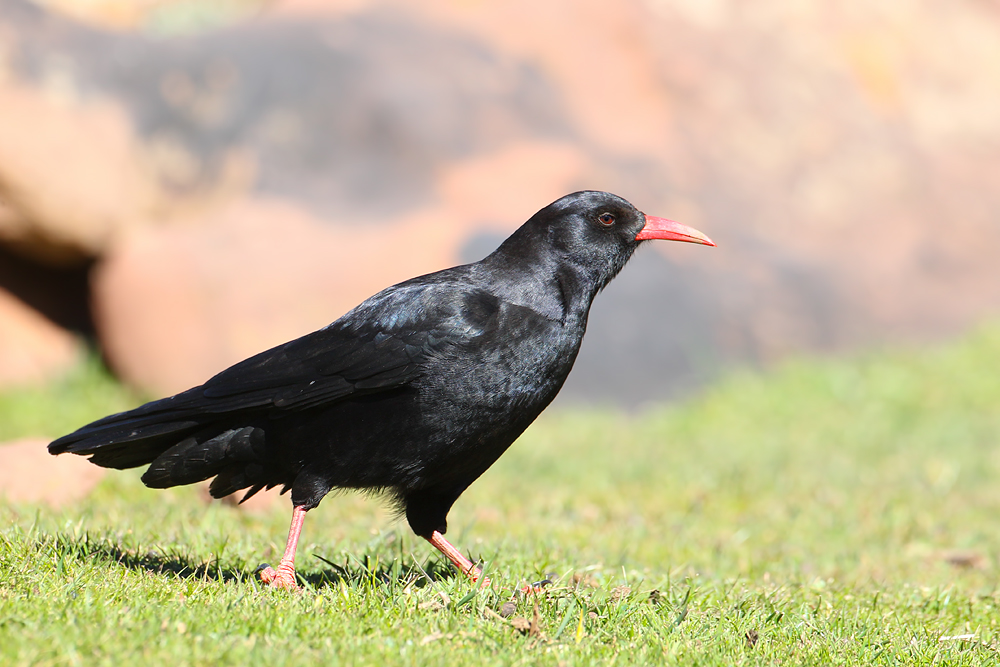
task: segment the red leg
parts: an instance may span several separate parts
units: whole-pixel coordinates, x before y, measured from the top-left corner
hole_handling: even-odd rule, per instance
[[[446,540],[440,532],[434,531],[430,538],[426,538],[430,544],[440,551],[444,555],[463,573],[471,579],[473,583],[478,582],[482,576],[482,571],[463,555],[459,550]],[[490,582],[489,578],[484,578],[482,582],[482,586],[489,586]]]
[[[307,510],[299,506],[294,506],[286,545],[286,549],[276,570],[267,565],[260,572],[261,579],[272,587],[283,588],[291,590],[297,589],[294,570],[294,559],[298,541],[303,525]]]

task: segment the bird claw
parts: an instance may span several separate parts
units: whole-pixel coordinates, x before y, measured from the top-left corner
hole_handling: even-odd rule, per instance
[[[263,564],[255,570],[259,575],[261,580],[272,588],[276,588],[288,590],[297,590],[298,586],[295,580],[294,570],[290,570],[286,569],[281,566],[276,570],[267,564]]]
[[[532,584],[523,586],[518,592],[522,595],[535,594],[543,592],[545,588],[553,583],[550,579],[546,578],[546,579],[532,583]]]

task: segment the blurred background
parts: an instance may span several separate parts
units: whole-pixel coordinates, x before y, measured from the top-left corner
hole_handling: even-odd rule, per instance
[[[833,654],[849,663],[996,664],[1000,561],[1000,97],[1000,0],[490,0],[0,0],[0,618],[0,664],[151,663],[150,648],[187,647],[160,663],[225,664],[305,660],[342,662],[363,643],[402,656],[410,643],[442,651],[497,663],[498,625],[480,633],[467,596],[443,612],[369,571],[369,564],[421,564],[430,552],[386,507],[360,496],[330,500],[309,520],[299,562],[306,572],[353,572],[350,588],[329,586],[323,608],[359,618],[358,632],[317,633],[318,605],[270,606],[275,623],[250,614],[252,567],[281,553],[289,500],[261,492],[235,513],[224,502],[205,509],[206,486],[147,492],[135,471],[109,474],[79,456],[48,456],[47,441],[97,418],[194,385],[247,356],[324,326],[373,293],[398,281],[483,256],[538,209],[576,189],[620,193],[647,213],[679,220],[708,234],[719,247],[647,243],[596,302],[582,352],[557,404],[462,499],[451,516],[451,540],[490,562],[495,583],[557,571],[577,592],[542,603],[543,635],[525,638],[525,663],[573,659],[566,647],[610,646],[616,654],[581,653],[578,662],[686,663],[725,664],[824,664]],[[200,573],[173,584],[168,566]],[[245,580],[221,583],[210,571]]]
[[[609,401],[629,408],[682,395],[734,365],[766,365],[786,356],[947,339],[1000,312],[1000,7],[996,0],[878,0],[864,3],[710,0],[502,0],[205,0],[0,0],[0,386],[11,387],[57,377],[95,346],[118,377],[151,397],[180,391],[251,354],[325,325],[371,294],[399,280],[482,257],[536,210],[570,191],[599,188],[621,194],[647,213],[677,219],[712,236],[719,248],[650,243],[596,302],[583,352],[560,399],[563,403]]]

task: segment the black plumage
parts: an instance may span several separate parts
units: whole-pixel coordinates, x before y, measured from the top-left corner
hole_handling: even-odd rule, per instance
[[[502,454],[557,394],[573,365],[583,337],[592,300],[618,273],[644,239],[659,238],[711,244],[699,231],[645,215],[623,199],[604,192],[580,192],[564,197],[538,212],[484,260],[408,280],[376,294],[327,327],[254,356],[219,373],[199,387],[97,421],[49,444],[49,452],[90,455],[92,463],[117,469],[149,465],[142,478],[147,487],[165,488],[214,478],[209,489],[216,498],[246,489],[246,496],[277,485],[289,489],[298,520],[334,487],[385,491],[397,502],[415,533],[426,538],[475,578],[475,569],[444,540],[447,514],[458,496]],[[284,572],[279,569],[276,585],[294,586],[290,557]]]

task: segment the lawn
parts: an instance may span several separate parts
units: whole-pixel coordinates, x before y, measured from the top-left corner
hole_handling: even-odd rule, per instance
[[[1000,517],[1000,329],[991,327],[946,347],[873,353],[844,360],[799,360],[764,373],[734,374],[688,403],[626,412],[563,408],[544,415],[454,507],[448,538],[485,565],[493,584],[478,591],[377,501],[357,495],[331,495],[307,519],[298,561],[303,590],[294,594],[266,589],[253,576],[259,562],[278,560],[287,528],[287,507],[257,516],[217,503],[206,506],[195,489],[147,490],[134,471],[109,473],[89,499],[70,509],[0,505],[0,664],[130,664],[583,665],[587,664],[790,665],[998,664],[1000,660],[1000,592],[997,585]],[[0,441],[29,434],[55,435],[137,400],[91,364],[46,389],[0,396]],[[514,596],[517,586],[549,576],[553,583],[538,595]]]

